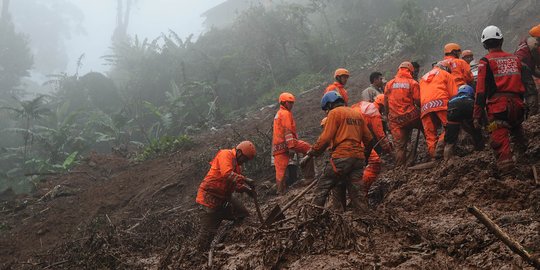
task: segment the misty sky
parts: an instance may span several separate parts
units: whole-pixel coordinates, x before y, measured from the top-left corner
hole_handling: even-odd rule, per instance
[[[132,11],[131,19],[128,31],[131,36],[136,34],[140,37],[148,37],[152,39],[171,29],[184,38],[193,32],[197,36],[201,33],[203,19],[200,14],[225,0],[138,0]],[[87,35],[77,35],[66,42],[70,59],[68,67],[68,73],[74,72],[76,59],[83,53],[85,53],[84,65],[82,70],[83,74],[91,70],[96,71],[104,71],[109,68],[103,65],[103,61],[100,57],[109,53],[110,40],[116,21],[116,0],[71,0],[84,12],[84,18],[82,25]]]

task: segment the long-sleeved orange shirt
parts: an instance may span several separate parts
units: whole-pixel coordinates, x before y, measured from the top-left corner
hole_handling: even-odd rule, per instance
[[[453,76],[449,73],[443,70],[438,67],[434,67],[431,71],[427,73],[421,78],[420,83],[421,112],[422,117],[428,113],[435,111],[447,110],[447,106],[449,99],[457,94],[457,87]]]
[[[453,56],[445,56],[444,59],[450,63],[451,71],[451,73],[457,86],[458,87],[465,84],[471,85],[474,79],[470,66],[467,62],[462,59],[457,58]]]
[[[329,113],[322,133],[313,147],[313,150],[317,155],[325,151],[329,145],[332,145],[332,158],[359,158],[364,159],[364,148],[362,143],[369,144],[372,139],[372,136],[362,115],[359,111],[346,106],[343,106],[332,109]]]
[[[215,208],[226,202],[231,196],[234,191],[243,191],[245,188],[245,176],[241,175],[242,170],[241,166],[238,165],[236,159],[236,149],[227,149],[225,150],[220,150],[210,164],[211,167],[204,179],[200,185],[197,193],[196,202],[204,206],[211,208]]]
[[[339,93],[343,98],[347,106],[349,99],[347,90],[346,90],[342,84],[338,82],[334,82],[334,83],[329,85],[325,90],[324,94],[325,94],[331,91],[335,91]]]
[[[272,154],[275,155],[283,153],[295,147],[297,142],[296,124],[291,111],[290,111],[281,104],[280,107],[274,118],[273,131]]]

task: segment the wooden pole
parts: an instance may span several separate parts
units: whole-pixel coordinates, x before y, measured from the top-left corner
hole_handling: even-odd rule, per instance
[[[500,229],[500,227],[491,220],[488,216],[475,206],[472,206],[468,208],[469,213],[473,214],[486,228],[498,238],[513,251],[523,258],[529,264],[537,269],[540,269],[540,262],[537,258],[533,258],[519,243],[513,240],[513,239]]]

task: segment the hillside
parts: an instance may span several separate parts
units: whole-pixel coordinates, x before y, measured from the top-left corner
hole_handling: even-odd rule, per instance
[[[283,226],[294,228],[280,232],[259,231],[255,214],[241,226],[233,228],[214,255],[214,268],[288,268],[321,269],[374,267],[407,269],[414,268],[464,268],[481,269],[527,267],[521,258],[511,252],[468,213],[465,208],[471,204],[480,207],[511,235],[531,251],[540,253],[540,193],[532,178],[531,165],[540,166],[540,118],[536,117],[525,122],[530,141],[527,164],[520,165],[520,175],[502,179],[493,173],[494,161],[490,149],[437,165],[435,170],[415,172],[390,170],[388,166],[376,185],[378,190],[386,190],[384,199],[372,213],[363,216],[329,213],[317,221],[306,220],[302,213],[309,209],[309,195],[286,215],[300,214],[294,222]],[[91,155],[71,173],[50,178],[41,185],[37,193],[30,197],[22,196],[3,202],[1,213],[0,255],[2,269],[29,269],[45,267],[56,269],[87,268],[156,269],[203,268],[208,258],[190,251],[197,231],[197,209],[194,199],[197,188],[208,167],[207,163],[219,147],[228,147],[245,138],[253,139],[262,150],[269,145],[267,136],[275,109],[267,106],[229,127],[197,137],[191,149],[139,164],[131,163],[126,159],[112,155]],[[294,110],[301,137],[313,141],[319,133],[318,123],[323,114],[317,106],[322,88],[300,96]],[[259,160],[249,168],[248,174],[262,183],[273,179],[273,170],[268,165],[269,153],[261,153]],[[293,190],[281,198],[267,192],[265,185],[259,184],[259,194],[264,214],[278,202],[281,206],[300,190]],[[242,197],[248,206],[253,209],[249,197]],[[358,91],[352,91],[352,100],[358,99]],[[61,185],[52,197],[50,192],[57,185]]]

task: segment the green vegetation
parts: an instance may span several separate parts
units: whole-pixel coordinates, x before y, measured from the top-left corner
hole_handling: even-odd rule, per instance
[[[80,75],[78,71],[83,61],[83,54],[77,62],[78,66],[74,74],[52,74],[48,83],[55,90],[48,95],[31,96],[27,94],[20,84],[21,79],[28,75],[33,62],[27,40],[22,33],[16,33],[10,20],[0,21],[0,42],[0,135],[0,184],[4,186],[31,184],[37,174],[66,171],[77,163],[77,158],[85,155],[91,150],[108,153],[111,149],[140,149],[136,159],[144,160],[175,151],[188,149],[193,144],[191,137],[201,131],[216,128],[246,115],[246,110],[274,103],[281,92],[286,91],[298,94],[331,80],[331,74],[336,67],[344,66],[354,71],[365,68],[399,54],[407,54],[423,60],[431,48],[439,46],[453,34],[443,16],[432,11],[433,6],[445,1],[409,0],[358,1],[342,0],[334,1],[311,0],[302,5],[294,3],[270,6],[254,5],[237,14],[231,25],[221,29],[210,29],[195,40],[193,36],[182,38],[172,31],[163,34],[153,40],[144,40],[124,34],[112,43],[112,54],[102,57],[112,67],[107,76],[96,72]]]

